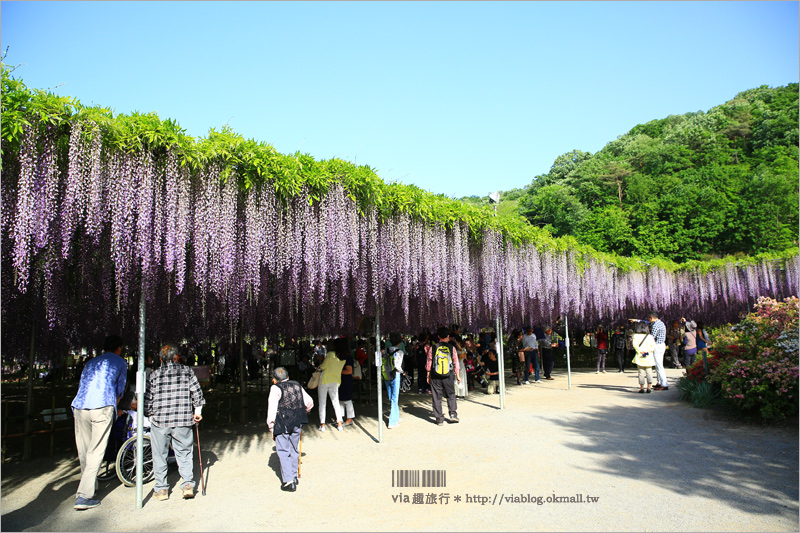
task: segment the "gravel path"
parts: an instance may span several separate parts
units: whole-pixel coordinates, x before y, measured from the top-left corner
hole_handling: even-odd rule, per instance
[[[356,405],[357,425],[338,431],[318,432],[316,407],[304,434],[301,479],[296,494],[279,491],[278,463],[264,423],[239,430],[201,430],[202,457],[206,466],[207,495],[183,502],[176,492],[164,503],[151,498],[153,483],[146,484],[143,510],[136,510],[135,491],[114,481],[100,485],[101,507],[77,513],[72,507],[80,473],[76,457],[40,458],[26,464],[2,467],[2,531],[651,531],[798,531],[798,429],[737,424],[680,402],[678,389],[638,395],[635,374],[574,372],[571,392],[564,371],[545,384],[508,387],[505,410],[499,410],[499,397],[476,393],[458,403],[461,423],[437,427],[432,421],[429,395],[401,394],[402,423],[394,430],[384,430],[384,444],[377,444],[377,407]],[[446,487],[392,487],[392,470],[446,470]],[[171,468],[170,477],[174,487],[180,476]],[[673,384],[681,371],[667,370]]]

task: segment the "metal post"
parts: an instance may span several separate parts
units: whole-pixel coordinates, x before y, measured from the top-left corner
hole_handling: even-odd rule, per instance
[[[247,418],[247,408],[246,403],[247,399],[246,395],[247,389],[247,378],[245,368],[244,352],[243,321],[240,320],[239,355],[240,390],[240,401],[241,405],[240,420],[241,424],[246,424]]]
[[[565,339],[567,358],[568,383],[568,390],[571,390],[571,374],[570,351],[569,335],[568,324],[568,318],[565,314]]]
[[[143,502],[143,457],[144,449],[143,431],[144,423],[145,355],[145,318],[146,314],[145,287],[144,275],[143,274],[139,311],[139,353],[138,370],[136,374],[137,424],[136,455],[136,503],[137,509],[141,509]]]
[[[25,413],[24,430],[25,434],[23,452],[23,460],[30,460],[32,455],[32,429],[33,407],[33,381],[35,369],[35,332],[34,325],[32,322],[31,327],[31,339],[29,356],[26,403]]]
[[[501,320],[499,315],[496,320],[497,343],[498,351],[499,380],[500,398],[500,408],[504,410],[505,404],[505,387],[504,364],[504,349]]]
[[[377,375],[377,389],[378,411],[378,442],[382,444],[383,429],[382,406],[382,369],[381,364],[382,360],[380,342],[381,344],[380,333],[379,308],[379,304],[376,304],[376,318],[375,322],[376,328],[376,352],[375,354],[377,366],[376,377]]]
[[[56,405],[55,395],[53,395],[51,405],[51,413],[50,436],[50,451],[49,456],[53,457],[54,447],[55,421]]]

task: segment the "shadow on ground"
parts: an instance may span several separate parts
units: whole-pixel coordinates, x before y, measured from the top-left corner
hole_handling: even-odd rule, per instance
[[[576,436],[579,443],[565,444],[578,452],[596,456],[592,470],[616,476],[648,481],[679,494],[725,500],[732,506],[757,514],[771,514],[787,500],[796,502],[800,497],[798,489],[798,445],[796,428],[744,427],[731,424],[707,424],[695,417],[692,408],[678,402],[667,402],[666,392],[642,396],[642,405],[635,409],[616,406],[593,407],[590,411],[552,421]],[[666,428],[686,426],[687,420],[677,421],[680,416],[691,417],[692,431],[679,434],[669,432]],[[759,502],[753,499],[754,492],[764,497]],[[765,500],[774,505],[764,505]],[[598,387],[611,389],[619,387]]]
[[[66,473],[57,479],[46,484],[37,496],[23,507],[2,515],[3,531],[18,531],[38,526],[48,517],[65,501],[73,502],[79,483],[73,479],[67,483],[75,474],[74,469],[66,467]],[[100,498],[106,491],[102,487],[97,491]],[[6,478],[4,472],[3,489],[5,493]]]

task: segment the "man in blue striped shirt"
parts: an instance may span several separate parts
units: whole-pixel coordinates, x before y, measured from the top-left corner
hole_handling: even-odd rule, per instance
[[[77,511],[98,507],[100,500],[94,499],[97,473],[102,462],[111,428],[117,414],[117,406],[125,390],[128,365],[121,355],[123,348],[123,341],[118,335],[107,336],[104,342],[104,353],[88,361],[81,374],[79,389],[72,404],[75,428],[75,437],[81,468],[81,478],[74,507]]]

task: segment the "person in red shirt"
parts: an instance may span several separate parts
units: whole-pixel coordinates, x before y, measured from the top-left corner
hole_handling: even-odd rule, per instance
[[[365,348],[367,343],[363,339],[358,341],[358,347],[355,353],[355,358],[362,367],[364,366],[367,361],[368,356]]]
[[[597,373],[606,373],[605,366],[606,358],[608,350],[608,336],[603,327],[602,326],[598,326],[595,336],[597,345],[597,352],[598,356],[597,365]]]

